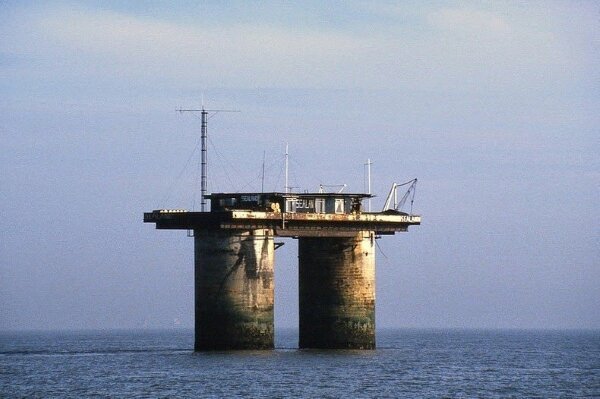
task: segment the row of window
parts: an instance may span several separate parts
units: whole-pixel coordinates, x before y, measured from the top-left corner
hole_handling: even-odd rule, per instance
[[[313,211],[316,213],[326,213],[326,200],[322,198],[315,199],[286,199],[286,207],[285,211],[293,213],[298,212],[308,212]],[[344,199],[333,199],[334,201],[333,205],[334,205],[333,209],[336,214],[341,214],[345,213]]]
[[[298,197],[296,198],[285,198],[284,208],[283,211],[293,213],[328,213],[343,214],[355,209],[356,200],[348,198],[336,198],[330,197],[322,198]],[[211,209],[215,211],[226,209],[243,209],[274,210],[274,204],[278,210],[280,202],[275,198],[263,198],[258,195],[241,195],[238,197],[234,197],[213,199]],[[360,202],[358,202],[358,210],[360,207]]]

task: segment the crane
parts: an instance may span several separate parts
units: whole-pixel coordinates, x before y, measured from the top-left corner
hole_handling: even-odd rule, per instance
[[[410,212],[412,215],[412,208],[416,191],[417,177],[407,182],[399,184],[400,183],[393,183],[382,210],[384,212],[389,210],[400,211],[405,204],[408,198],[411,197],[411,207]],[[398,188],[402,187],[409,185],[407,190],[398,202]],[[392,203],[393,199],[393,207],[391,207]]]

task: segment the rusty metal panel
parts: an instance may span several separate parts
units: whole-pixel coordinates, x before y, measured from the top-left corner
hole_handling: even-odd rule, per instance
[[[243,210],[216,212],[182,212],[178,211],[166,212],[161,210],[143,214],[145,223],[155,223],[157,229],[213,229],[217,230],[246,229],[277,229],[278,234],[285,236],[302,236],[303,232],[315,229],[322,230],[317,236],[326,236],[328,231],[332,237],[341,236],[346,236],[351,232],[366,230],[374,231],[378,234],[407,231],[408,225],[420,225],[421,216],[415,215],[371,213],[335,214],[303,213],[283,213]],[[316,236],[312,232],[305,236]],[[296,230],[296,233],[286,231]]]

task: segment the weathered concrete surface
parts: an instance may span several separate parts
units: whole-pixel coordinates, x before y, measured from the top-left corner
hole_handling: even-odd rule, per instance
[[[421,217],[417,215],[409,215],[397,213],[361,213],[339,214],[299,213],[265,212],[248,210],[208,212],[189,212],[178,210],[157,210],[144,214],[144,223],[155,223],[157,229],[225,229],[242,230],[275,229],[275,235],[291,237],[328,236],[339,234],[344,234],[351,236],[361,231],[375,231],[377,235],[390,234],[407,230],[410,225],[420,225]]]
[[[343,349],[375,349],[375,267],[374,232],[364,231],[351,238],[313,238],[303,237],[299,238],[299,288],[300,348]]]
[[[266,229],[247,231],[195,230],[195,350],[262,349],[272,349],[274,345],[274,321],[273,316],[274,294],[274,254],[273,231]]]

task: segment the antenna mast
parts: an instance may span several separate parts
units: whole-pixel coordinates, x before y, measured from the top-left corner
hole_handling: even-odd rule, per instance
[[[215,112],[211,117],[220,112],[241,112],[238,110],[206,110],[204,107],[204,100],[202,97],[202,109],[177,109],[178,112],[201,112],[201,212],[206,212],[206,204],[207,184],[208,180],[207,169],[208,162],[207,155],[207,139],[208,133],[207,124],[209,117],[209,112]]]
[[[288,144],[286,143],[285,162],[285,185],[284,190],[286,194],[289,193],[289,187],[290,189],[288,182],[288,173],[289,159],[288,148]]]
[[[202,106],[201,117],[201,212],[205,212],[206,205],[207,181],[207,122],[208,112]]]
[[[265,161],[266,153],[267,152],[263,151],[262,170],[261,189],[261,193],[264,193],[264,189],[265,173]]]
[[[370,157],[367,161],[367,163],[365,164],[367,167],[367,179],[368,189],[367,193],[370,194],[371,194],[371,167],[372,163],[370,159]],[[368,211],[371,212],[371,199],[369,196],[368,203]]]

